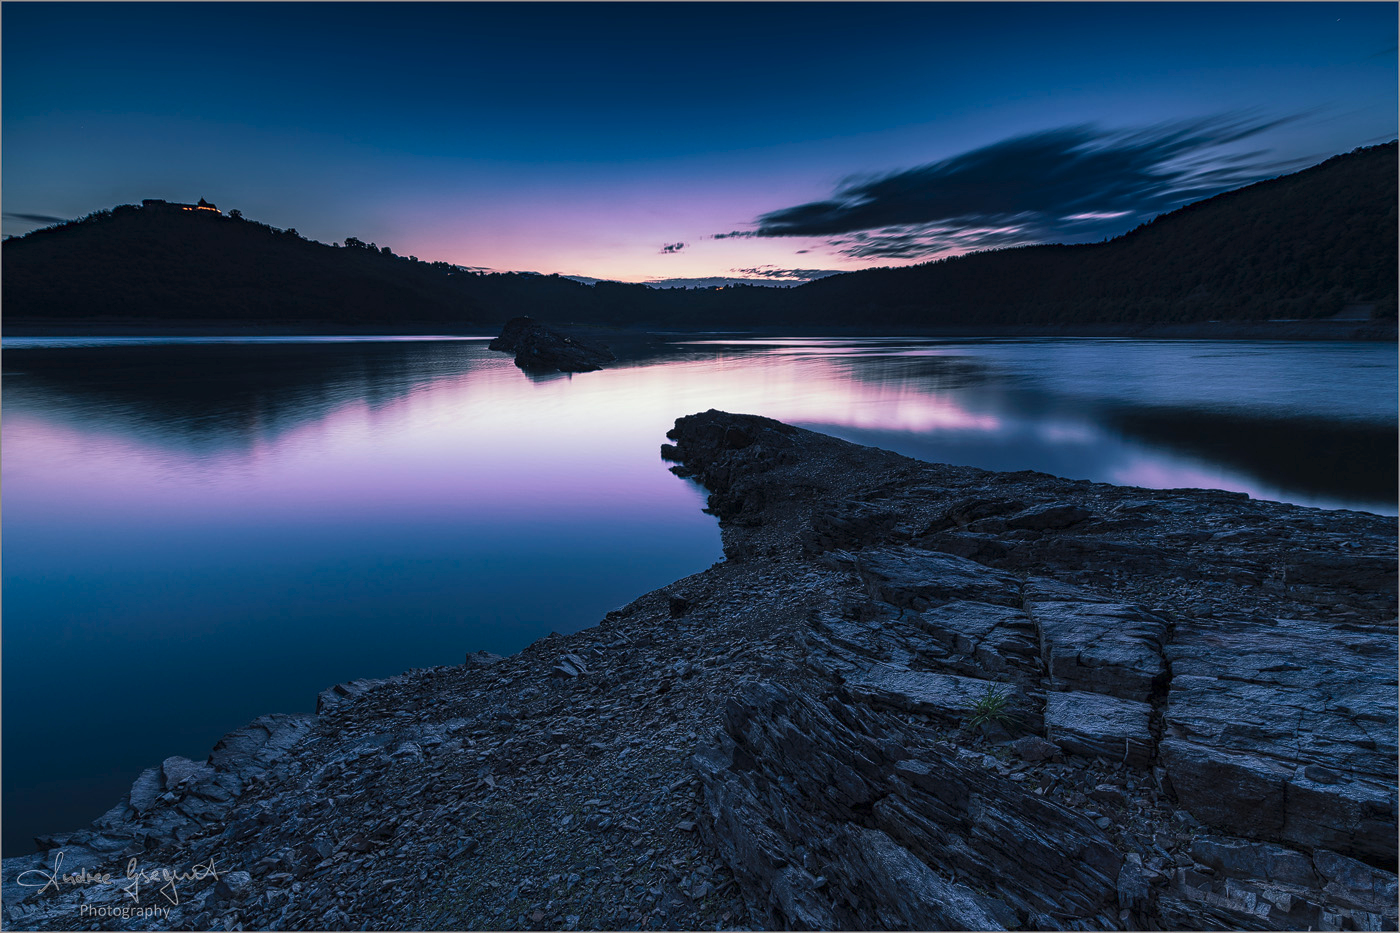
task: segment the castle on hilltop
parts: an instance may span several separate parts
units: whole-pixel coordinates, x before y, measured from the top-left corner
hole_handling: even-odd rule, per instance
[[[160,199],[143,199],[142,204],[143,209],[157,211],[171,212],[178,211],[211,211],[216,214],[221,213],[215,205],[202,198],[195,204],[191,204],[176,202],[170,202]]]

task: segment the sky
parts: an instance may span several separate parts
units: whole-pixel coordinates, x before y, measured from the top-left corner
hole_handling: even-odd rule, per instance
[[[903,265],[967,251],[1037,242],[1090,242],[1117,235],[1175,206],[1397,136],[1396,3],[431,3],[8,3],[0,5],[0,196],[6,235],[146,198],[209,202],[329,244],[351,236],[426,260],[639,282],[708,281],[735,277],[788,283],[876,265]]]

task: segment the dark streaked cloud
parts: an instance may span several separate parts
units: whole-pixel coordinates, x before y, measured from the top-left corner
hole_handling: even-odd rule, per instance
[[[745,278],[757,278],[771,281],[794,282],[805,282],[837,274],[841,270],[813,269],[802,269],[782,268],[770,265],[756,267],[731,269],[732,273]]]
[[[661,249],[661,254],[672,254],[677,253],[684,249],[688,244],[681,242],[671,244],[664,244]]]
[[[779,269],[775,267],[766,266],[749,269],[731,269],[733,275],[680,278],[661,278],[649,280],[643,284],[655,288],[713,288],[740,285],[774,287],[787,287],[803,284],[814,279],[838,274],[838,270],[811,270]]]
[[[1164,211],[1299,167],[1296,162],[1268,162],[1265,151],[1228,152],[1227,148],[1292,120],[1226,115],[1128,130],[1104,130],[1091,125],[1072,126],[1014,137],[935,163],[881,175],[846,178],[830,198],[762,214],[752,230],[719,234],[715,237],[821,237],[845,255],[860,258],[916,258],[940,254],[1048,242],[1085,242],[1120,233]]]
[[[31,223],[35,223],[47,225],[65,223],[70,219],[43,214],[15,212],[5,211],[2,216],[6,219],[18,220]]]

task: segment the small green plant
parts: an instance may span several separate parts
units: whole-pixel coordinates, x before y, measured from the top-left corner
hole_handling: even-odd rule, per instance
[[[998,690],[995,686],[989,685],[986,691],[976,702],[969,713],[965,726],[970,731],[974,731],[985,725],[995,725],[1009,728],[1017,723],[1017,718],[1009,711],[1010,694]]]

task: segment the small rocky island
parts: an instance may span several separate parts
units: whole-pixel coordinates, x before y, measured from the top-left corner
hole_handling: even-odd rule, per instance
[[[616,358],[608,347],[579,339],[549,328],[527,316],[512,318],[505,324],[501,334],[488,344],[488,349],[515,354],[515,363],[522,369],[537,372],[558,372],[571,373],[596,371]]]
[[[1115,929],[1380,930],[1397,928],[1396,523],[1367,513],[1300,508],[1213,490],[1151,490],[925,463],[758,418],[712,411],[680,419],[661,455],[709,488],[727,559],[612,613],[591,629],[541,640],[514,657],[469,656],[464,664],[337,686],[322,694],[315,715],[268,715],[222,739],[206,762],[167,758],[89,829],[41,838],[39,854],[4,861],[5,929]],[[187,872],[173,904],[151,883],[139,896],[163,915],[114,917],[131,899],[123,886],[82,881],[36,886],[57,873],[112,871],[122,883],[129,864]]]

